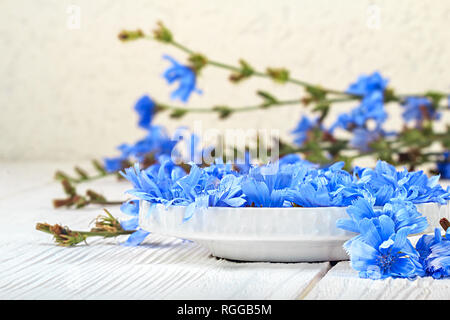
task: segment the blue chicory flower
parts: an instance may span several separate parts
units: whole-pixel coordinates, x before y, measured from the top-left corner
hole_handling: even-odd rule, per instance
[[[347,212],[350,218],[339,219],[336,224],[338,227],[351,232],[361,233],[359,226],[359,222],[364,219],[369,219],[379,217],[383,215],[387,216],[394,222],[395,232],[404,227],[408,227],[411,233],[414,234],[419,233],[426,229],[428,225],[426,218],[419,213],[415,205],[408,201],[394,199],[387,203],[381,208],[375,208],[375,198],[370,195],[365,198],[358,198],[348,207]]]
[[[123,245],[128,246],[136,246],[142,243],[145,239],[149,233],[139,227],[139,217],[138,219],[139,211],[139,200],[129,200],[125,202],[121,205],[120,210],[124,213],[132,216],[132,218],[127,220],[121,221],[120,224],[123,229],[128,231],[131,230],[137,230],[131,234]]]
[[[380,130],[370,130],[363,128],[356,128],[353,132],[353,137],[351,141],[350,142],[350,146],[351,146],[358,149],[363,152],[367,152],[371,151],[370,144],[382,137],[382,134]]]
[[[419,125],[425,119],[433,120],[437,120],[440,118],[441,114],[434,109],[431,102],[428,98],[424,97],[407,97],[402,104],[405,109],[402,115],[405,122],[416,121]]]
[[[426,258],[430,255],[431,251],[430,247],[437,243],[441,242],[442,239],[440,231],[438,228],[435,228],[435,231],[433,235],[430,235],[426,234],[421,237],[416,244],[416,250],[418,251],[420,259],[422,263],[423,264]]]
[[[379,72],[375,72],[370,75],[361,75],[356,82],[350,85],[346,92],[363,97],[360,105],[355,108],[348,113],[344,113],[339,115],[337,120],[331,127],[329,131],[332,133],[336,128],[340,127],[347,130],[352,130],[355,128],[365,127],[367,121],[371,119],[375,121],[378,129],[380,129],[382,125],[387,118],[387,114],[384,109],[384,92],[387,86],[388,80],[382,77]]]
[[[135,160],[139,161],[143,161],[150,152],[156,158],[162,155],[171,155],[175,146],[178,141],[170,138],[164,127],[151,124],[155,106],[154,101],[148,96],[144,94],[136,103],[134,108],[138,115],[139,116],[138,125],[147,130],[147,135],[143,138],[132,144],[123,143],[117,147],[121,154],[119,156],[110,158],[104,158],[104,167],[107,172],[117,172],[123,169],[125,165]]]
[[[350,85],[346,92],[351,94],[363,96],[367,96],[374,92],[381,92],[385,91],[388,83],[388,79],[382,77],[382,76],[377,70],[370,75],[362,75],[358,77],[358,80]]]
[[[126,157],[120,156],[119,157],[113,158],[104,158],[104,168],[108,173],[116,172],[122,169],[127,159]]]
[[[225,175],[229,175],[229,174],[237,176],[240,174],[238,172],[234,170],[233,165],[231,162],[229,162],[225,164],[221,158],[216,158],[215,162],[204,168],[204,170],[207,174],[215,177],[219,180],[221,180]]]
[[[375,91],[369,95],[365,96],[362,100],[359,106],[353,109],[348,113],[343,113],[339,115],[337,121],[331,126],[329,131],[332,133],[335,129],[339,127],[347,130],[351,130],[355,128],[365,128],[366,124],[368,120],[374,120],[376,124],[376,129],[379,130],[387,118],[387,114],[384,108],[384,101],[383,92]]]
[[[307,139],[308,132],[313,128],[317,126],[318,120],[319,119],[315,119],[311,120],[307,117],[305,116],[304,115],[298,123],[295,129],[290,132],[294,135],[294,141],[298,146],[302,146],[303,144]]]
[[[450,276],[450,228],[448,228],[444,237],[441,236],[440,230],[436,227],[434,235],[423,235],[416,244],[416,249],[420,256],[420,261],[422,264],[426,275],[431,276],[436,279],[448,277]]]
[[[125,243],[122,244],[125,246],[137,246],[141,244],[150,233],[142,229],[138,229],[130,235]]]
[[[445,152],[443,161],[441,161],[437,162],[437,168],[439,173],[442,178],[446,179],[450,179],[450,154],[449,152]]]
[[[153,117],[154,111],[156,105],[154,101],[147,95],[145,95],[140,98],[139,98],[134,107],[135,111],[139,114],[138,126],[145,129],[149,129],[150,128]]]
[[[288,189],[292,181],[292,175],[288,173],[277,170],[276,165],[265,165],[267,166],[256,167],[251,169],[247,177],[242,182],[242,190],[247,200],[247,206],[266,207],[276,207],[291,206],[286,200]]]
[[[171,93],[171,99],[178,99],[183,102],[187,102],[192,92],[196,92],[201,94],[201,90],[196,88],[196,75],[193,69],[187,66],[181,64],[171,57],[167,55],[164,55],[163,58],[171,62],[172,66],[167,69],[164,73],[163,76],[169,84],[179,81],[179,85],[177,89]]]
[[[250,152],[246,151],[245,151],[244,155],[244,159],[239,158],[234,161],[233,166],[239,174],[248,174],[251,168],[255,167],[254,166],[252,163],[251,155]]]
[[[437,243],[430,247],[431,252],[425,261],[424,266],[425,264],[425,271],[427,275],[431,276],[436,279],[445,278],[450,276],[450,241],[446,240],[447,241],[441,241]]]
[[[412,278],[423,274],[423,270],[418,260],[418,254],[407,238],[411,230],[407,227],[403,227],[396,231],[394,221],[386,215],[382,215],[374,218],[363,218],[359,223],[360,235],[355,239],[351,239],[351,242],[345,246],[349,254],[352,268],[359,272],[360,277],[364,278],[379,279],[383,279],[388,277],[399,278]]]
[[[413,172],[409,172],[405,169],[402,171],[397,171],[395,167],[383,161],[378,161],[374,169],[368,168],[363,168],[355,167],[354,172],[362,179],[366,181],[363,186],[358,190],[364,190],[377,198],[375,205],[379,206],[386,204],[386,199],[393,198],[397,198],[409,201],[415,204],[433,202],[444,204],[450,199],[450,192],[443,189],[438,183],[439,176],[429,177],[422,171]]]

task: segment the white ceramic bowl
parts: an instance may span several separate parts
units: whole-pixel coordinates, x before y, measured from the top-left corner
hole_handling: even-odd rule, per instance
[[[348,256],[342,247],[343,243],[356,234],[336,228],[336,220],[347,217],[346,207],[286,208],[261,208],[249,207],[235,208],[213,207],[196,211],[190,220],[183,222],[185,207],[179,206],[174,206],[167,208],[158,204],[154,210],[149,211],[150,205],[147,201],[141,201],[139,219],[140,227],[154,233],[192,240],[206,247],[214,256],[233,260],[248,261],[293,262],[332,261],[347,260]],[[425,233],[433,232],[434,228],[439,226],[439,220],[443,217],[450,218],[450,206],[430,203],[418,205],[418,209],[428,220],[429,226]]]

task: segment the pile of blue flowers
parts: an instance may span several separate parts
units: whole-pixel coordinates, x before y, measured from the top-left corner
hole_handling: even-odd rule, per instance
[[[446,250],[450,244],[447,237],[440,237],[438,230],[434,237],[424,235],[414,249],[407,236],[423,232],[427,227],[427,220],[416,208],[416,204],[433,202],[443,204],[450,200],[450,187],[445,190],[438,184],[438,176],[429,178],[422,172],[397,171],[393,166],[385,162],[379,161],[374,169],[366,168],[355,168],[353,175],[342,169],[344,163],[337,163],[325,168],[320,168],[298,158],[260,166],[250,165],[248,172],[236,170],[231,164],[225,164],[219,161],[205,168],[192,164],[189,173],[166,157],[162,157],[161,162],[141,171],[138,164],[125,170],[122,175],[131,182],[134,187],[127,192],[137,198],[122,205],[122,211],[135,216],[121,225],[126,229],[139,230],[128,239],[128,244],[137,245],[149,234],[139,229],[138,222],[139,201],[146,201],[167,206],[182,206],[186,207],[184,220],[189,220],[197,210],[209,207],[329,207],[347,207],[349,218],[337,221],[337,227],[359,234],[344,244],[350,257],[352,267],[359,272],[361,277],[375,278],[395,277],[410,278],[429,275],[439,278],[450,275],[450,251]]]

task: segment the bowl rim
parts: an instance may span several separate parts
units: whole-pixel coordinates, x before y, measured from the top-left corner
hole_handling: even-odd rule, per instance
[[[275,211],[279,212],[280,210],[305,211],[318,211],[333,210],[337,211],[344,210],[346,211],[350,206],[333,206],[311,207],[227,207],[211,206],[209,207],[203,207],[200,209],[206,210],[223,211],[234,210],[255,211],[259,210],[270,211]],[[176,209],[185,209],[188,207],[185,205],[172,205],[167,207],[161,203],[156,203],[156,206],[165,210]],[[447,204],[442,204],[435,202],[416,203],[415,206],[432,205],[436,205],[440,206],[449,205],[450,201],[448,201]],[[383,209],[383,206],[374,206],[374,209],[381,210]],[[139,200],[143,203],[152,204],[152,203],[146,200]]]

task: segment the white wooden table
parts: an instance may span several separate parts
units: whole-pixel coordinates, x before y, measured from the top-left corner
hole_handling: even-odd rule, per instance
[[[84,209],[53,209],[52,199],[64,196],[61,186],[53,180],[53,173],[57,168],[72,172],[72,165],[65,163],[10,163],[2,162],[0,168],[0,299],[227,299],[450,299],[450,280],[434,280],[430,278],[423,278],[413,281],[401,279],[374,280],[360,279],[347,262],[331,263],[238,263],[212,257],[205,249],[191,242],[151,234],[140,247],[126,247],[119,244],[126,240],[126,236],[110,239],[88,238],[88,245],[66,248],[55,246],[50,235],[35,230],[35,224],[39,222],[58,223],[76,230],[88,230],[90,222],[103,211],[101,206],[90,206]],[[118,183],[112,176],[97,181],[79,185],[80,194],[88,187],[104,193],[111,199],[126,199],[124,192],[131,186],[126,182]],[[116,206],[107,208],[117,217],[124,217]]]

